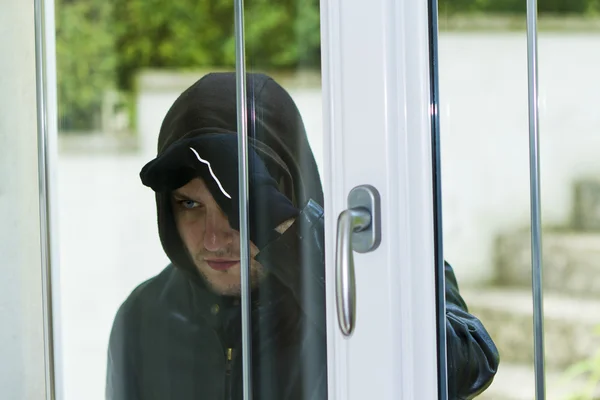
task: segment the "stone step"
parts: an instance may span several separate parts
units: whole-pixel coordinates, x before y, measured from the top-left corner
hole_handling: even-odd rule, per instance
[[[573,187],[573,197],[572,226],[575,231],[600,231],[600,180],[596,179],[581,179],[574,182]]]
[[[542,252],[544,289],[550,292],[562,293],[580,297],[591,297],[600,298],[600,233],[587,233],[544,231],[542,239]],[[495,247],[497,280],[497,285],[531,287],[531,242],[529,230],[502,235],[497,239]]]
[[[535,378],[533,365],[525,364],[513,364],[501,362],[498,372],[492,384],[486,391],[476,398],[478,400],[535,400]],[[565,372],[554,370],[547,370],[545,375],[546,377],[546,400],[564,400],[573,399],[575,394],[579,393],[586,388],[587,381],[581,377],[575,378],[570,378],[566,376]],[[597,391],[592,398],[588,397],[583,397],[587,400],[595,400],[600,399]]]
[[[470,312],[481,320],[499,349],[501,362],[528,364],[533,362],[533,308],[531,291],[524,289],[498,288],[487,288],[471,289],[463,288],[461,292],[468,306]],[[564,369],[600,350],[600,337],[596,332],[600,322],[600,300],[575,298],[556,294],[544,294],[544,324],[546,365],[550,368]]]

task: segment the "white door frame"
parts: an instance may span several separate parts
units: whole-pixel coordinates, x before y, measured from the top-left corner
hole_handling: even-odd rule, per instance
[[[327,268],[329,398],[337,400],[388,400],[438,399],[438,351],[437,338],[434,206],[433,197],[431,77],[430,72],[430,21],[428,0],[372,0],[367,3],[357,0],[322,0],[321,5],[323,111],[324,119],[324,162]],[[337,216],[346,208],[346,198],[352,187],[368,183],[380,191],[382,214],[382,241],[378,249],[370,254],[355,254],[357,297],[356,332],[349,338],[342,336],[337,321],[334,265]]]

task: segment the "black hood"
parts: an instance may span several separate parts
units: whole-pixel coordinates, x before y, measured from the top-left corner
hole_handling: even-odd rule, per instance
[[[247,74],[248,133],[251,145],[263,156],[271,173],[279,183],[280,189],[297,207],[302,208],[311,199],[323,206],[323,195],[320,178],[316,163],[308,142],[303,122],[298,110],[290,95],[270,77],[262,74]],[[180,95],[167,113],[161,127],[158,141],[157,156],[161,155],[172,145],[182,139],[210,133],[226,133],[235,134],[237,130],[236,89],[236,77],[234,73],[212,73],[203,77]],[[156,193],[159,234],[163,248],[174,265],[198,276],[196,270],[185,249],[177,231],[171,208],[170,193]]]

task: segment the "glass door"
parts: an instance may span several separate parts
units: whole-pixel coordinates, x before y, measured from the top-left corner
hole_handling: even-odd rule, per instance
[[[47,284],[37,303],[42,316],[46,306],[44,361],[48,376],[43,383],[49,398],[66,399],[359,399],[470,399],[489,386],[498,364],[497,352],[484,327],[468,310],[442,249],[438,111],[436,4],[418,1],[375,0],[366,7],[362,1],[220,1],[156,2],[118,1],[111,3],[59,0],[37,4],[38,26],[45,34],[37,59],[45,62],[37,81],[40,114],[41,216],[41,281]]]
[[[539,1],[536,11],[534,2],[483,2],[471,4],[440,0],[440,84],[442,95],[440,112],[443,133],[445,250],[448,257],[457,263],[456,272],[464,278],[464,297],[468,300],[471,311],[479,316],[497,345],[502,361],[495,380],[481,399],[541,399],[544,391],[546,399],[593,399],[598,397],[600,362],[598,357],[600,314],[597,252],[600,235],[598,217],[599,114],[586,106],[600,88],[600,80],[591,78],[598,63],[600,40],[597,27],[599,6],[595,1],[557,2]],[[537,207],[538,219],[532,219],[530,164],[529,130],[532,119],[527,107],[533,104],[539,108],[538,178],[541,202]],[[537,42],[539,86],[527,74],[532,52],[527,32],[536,27],[539,32]],[[532,286],[537,287],[536,296],[543,290],[543,335],[533,321],[540,311],[533,299]],[[540,354],[534,354],[534,345],[543,340],[546,348],[540,369]],[[542,265],[543,274],[531,274],[534,259]],[[528,104],[528,91],[535,88],[539,97]],[[537,240],[532,240],[531,231],[539,233]]]

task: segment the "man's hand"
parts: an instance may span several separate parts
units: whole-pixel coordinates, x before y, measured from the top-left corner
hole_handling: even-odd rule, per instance
[[[295,218],[292,218],[284,222],[274,229],[280,234],[283,234],[288,228],[292,226],[295,221]]]

